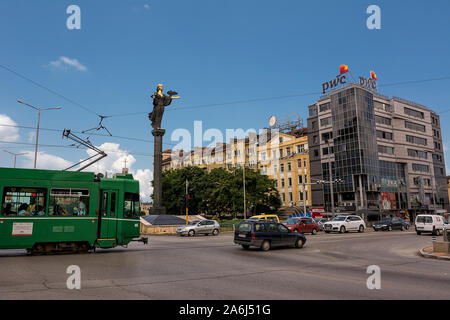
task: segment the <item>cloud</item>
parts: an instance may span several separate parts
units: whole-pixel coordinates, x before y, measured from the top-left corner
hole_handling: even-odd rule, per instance
[[[38,152],[37,159],[37,169],[60,170],[66,169],[67,168],[74,164],[73,163],[58,156],[53,155],[42,152]],[[30,168],[34,168],[34,152],[29,152],[23,156],[24,160],[21,160],[21,167]],[[22,152],[27,152],[26,150]]]
[[[116,173],[121,173],[125,165],[125,159],[126,161],[126,165],[132,175],[133,175],[134,179],[138,180],[140,184],[140,195],[142,201],[150,201],[150,197],[153,191],[151,186],[151,182],[153,179],[153,172],[149,169],[141,169],[135,170],[131,167],[136,163],[136,158],[127,151],[120,148],[120,144],[107,142],[101,145],[96,147],[106,152],[108,156],[94,164],[93,166],[88,169],[96,172],[97,173],[107,173],[109,178]],[[89,157],[96,155],[95,151],[88,149],[87,153]]]
[[[0,126],[0,140],[4,141],[13,142],[18,141],[20,137],[19,134],[19,129],[12,126],[17,126],[17,123],[14,121],[8,116],[4,114],[0,114],[0,124],[6,126]]]
[[[67,57],[61,56],[58,60],[49,62],[49,66],[50,66],[57,69],[64,69],[66,70],[70,67],[77,69],[79,71],[87,71],[88,69],[87,67],[83,65],[76,59],[72,59]]]
[[[144,6],[145,9],[149,10],[150,9],[150,5],[146,4]]]

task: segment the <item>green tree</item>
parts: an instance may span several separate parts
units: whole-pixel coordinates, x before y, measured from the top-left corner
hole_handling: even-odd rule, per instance
[[[163,190],[163,205],[166,207],[169,214],[184,214],[184,208],[183,198],[185,193],[185,186],[186,178],[189,182],[190,196],[189,214],[195,214],[204,213],[220,217],[233,214],[237,212],[243,212],[243,174],[242,169],[235,169],[228,171],[223,168],[212,169],[209,173],[204,169],[197,167],[188,167],[181,169],[174,169],[163,172],[162,180]],[[255,214],[263,212],[271,213],[275,211],[281,206],[281,202],[279,194],[276,188],[276,182],[257,171],[247,168],[245,169],[246,182],[246,197],[247,207],[249,211]]]

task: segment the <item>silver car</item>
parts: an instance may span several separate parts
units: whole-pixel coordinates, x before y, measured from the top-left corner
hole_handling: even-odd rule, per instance
[[[191,222],[187,225],[178,227],[176,230],[177,235],[183,236],[184,235],[194,236],[197,234],[202,234],[206,235],[211,234],[217,236],[220,232],[220,226],[218,222],[214,220],[197,220]]]

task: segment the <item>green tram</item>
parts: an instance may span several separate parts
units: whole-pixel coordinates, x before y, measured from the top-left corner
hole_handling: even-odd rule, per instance
[[[132,241],[140,241],[147,243],[145,238],[137,239],[140,235],[140,217],[139,184],[130,174],[118,174],[111,178],[105,178],[101,175],[87,172],[74,172],[60,171],[0,168],[0,197],[1,203],[0,226],[0,249],[27,249],[28,253],[37,254],[64,252],[85,252],[97,248],[112,248],[118,246],[126,246]]]

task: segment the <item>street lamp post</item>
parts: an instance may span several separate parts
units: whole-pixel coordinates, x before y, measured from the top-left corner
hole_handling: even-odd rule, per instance
[[[37,128],[36,137],[35,150],[34,165],[34,169],[36,169],[37,161],[38,139],[39,134],[40,118],[40,112],[43,111],[54,110],[58,110],[62,109],[61,107],[45,108],[39,108],[24,102],[20,100],[17,101],[20,103],[26,105],[38,111],[38,117]]]
[[[10,152],[6,150],[3,150],[3,151],[8,153],[14,156],[14,168],[16,168],[16,157],[19,156],[27,154],[28,153],[21,153],[17,154]]]

